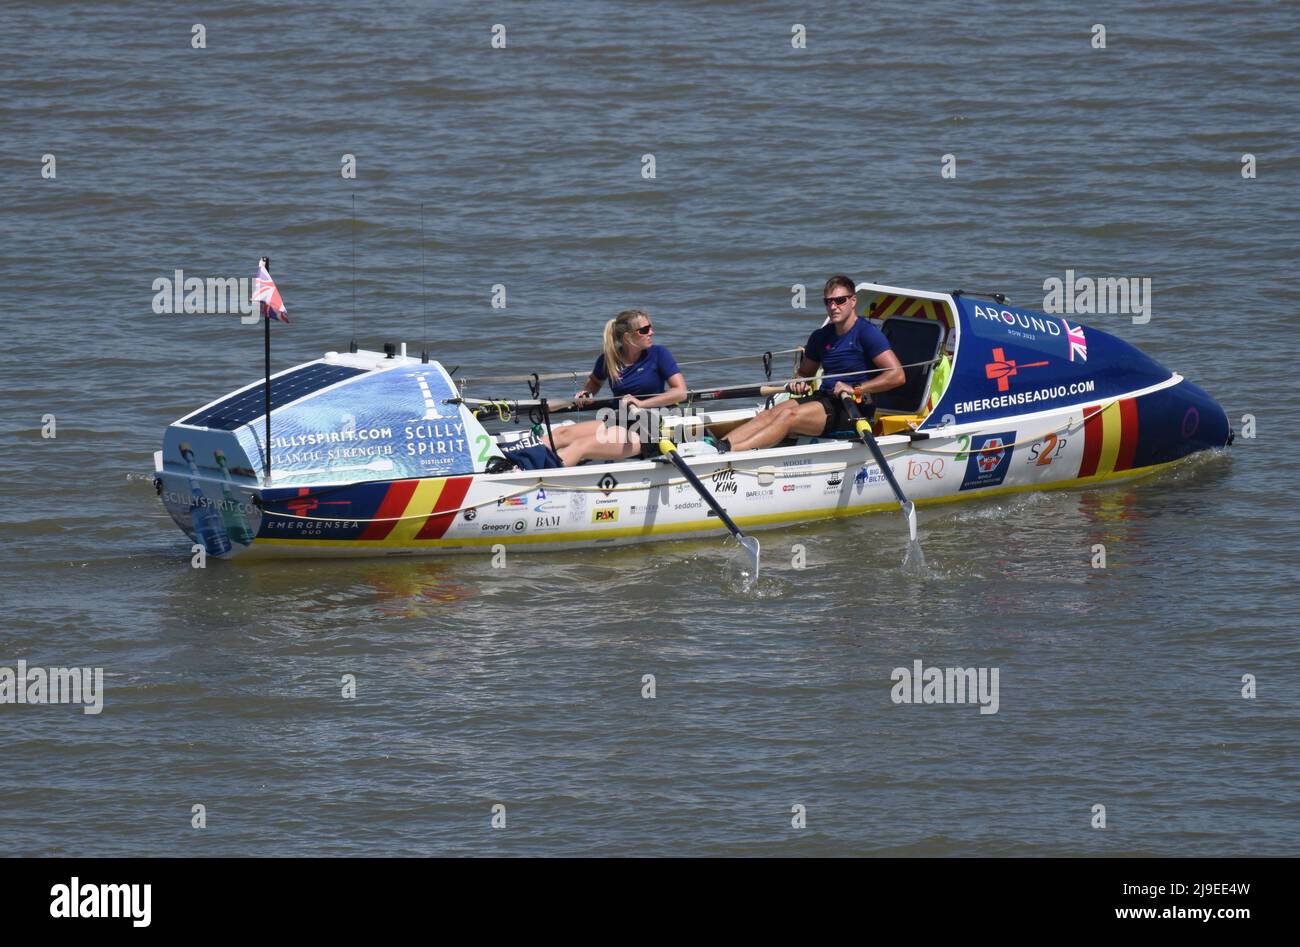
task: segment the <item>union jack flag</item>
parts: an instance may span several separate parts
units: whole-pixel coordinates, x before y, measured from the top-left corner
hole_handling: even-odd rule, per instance
[[[1087,361],[1087,343],[1082,325],[1078,326],[1072,326],[1065,320],[1061,320],[1067,332],[1067,337],[1069,344],[1069,360],[1074,361],[1077,353],[1079,361]]]
[[[287,313],[278,290],[267,269],[267,258],[263,257],[259,261],[257,274],[254,279],[252,301],[260,303],[261,312],[266,318],[281,321],[288,323]]]

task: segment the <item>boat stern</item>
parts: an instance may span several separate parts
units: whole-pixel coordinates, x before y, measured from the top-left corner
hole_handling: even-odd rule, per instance
[[[254,470],[237,438],[231,432],[186,430],[173,427],[168,429],[163,449],[154,453],[154,484],[163,506],[176,524],[196,544],[202,545],[209,556],[232,558],[252,545],[261,525],[260,491]]]

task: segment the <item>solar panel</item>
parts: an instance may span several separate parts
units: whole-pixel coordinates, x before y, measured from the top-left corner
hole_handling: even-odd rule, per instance
[[[271,379],[271,404],[273,410],[350,377],[364,373],[367,369],[346,366],[315,363]],[[220,430],[233,430],[263,416],[265,412],[265,388],[261,385],[231,396],[184,419],[178,423]]]

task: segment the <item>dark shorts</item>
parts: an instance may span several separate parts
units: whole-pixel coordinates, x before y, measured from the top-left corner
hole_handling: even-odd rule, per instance
[[[560,459],[547,444],[537,444],[532,446],[503,451],[504,456],[526,470],[554,468],[560,468],[564,466]]]
[[[639,413],[631,416],[626,412],[616,411],[611,414],[601,415],[599,419],[605,419],[607,427],[622,427],[630,433],[635,434],[640,442],[640,448],[637,456],[642,459],[654,458],[660,455],[658,444],[661,427],[661,409],[659,408],[637,409]]]
[[[826,413],[826,424],[819,436],[829,436],[834,434],[855,433],[854,420],[849,414],[841,398],[819,390],[806,403],[818,403]],[[871,419],[874,409],[873,405],[859,405],[859,411],[866,419]]]

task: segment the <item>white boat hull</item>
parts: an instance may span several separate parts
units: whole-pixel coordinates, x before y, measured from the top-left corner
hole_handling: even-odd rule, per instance
[[[237,390],[170,425],[154,462],[159,492],[174,521],[211,556],[349,556],[483,553],[499,546],[528,551],[549,551],[722,534],[725,528],[672,463],[659,459],[500,474],[483,473],[502,445],[467,407],[462,391],[438,363],[370,352],[334,353]],[[1151,473],[1197,452],[1223,448],[1233,439],[1226,413],[1207,393],[1116,337],[1066,319],[966,297],[860,283],[859,293],[902,341],[927,338],[909,368],[935,363],[946,325],[956,345],[947,382],[933,391],[928,373],[912,375],[909,408],[889,420],[901,432],[877,439],[905,495],[919,506],[1025,491],[1089,485]],[[686,460],[736,523],[746,531],[897,508],[892,489],[863,444],[852,440],[818,440],[745,453],[697,453]],[[693,414],[694,430],[721,437],[755,409]],[[264,397],[273,400],[271,445],[265,443]]]
[[[222,557],[366,556],[489,553],[499,544],[512,550],[541,552],[724,534],[726,530],[677,470],[660,459],[570,468],[358,483],[306,485],[267,490],[243,488],[223,500],[221,481],[199,478],[203,490],[217,509],[234,499],[256,537],[251,544],[215,550]],[[942,429],[919,441],[902,434],[877,438],[893,473],[908,498],[920,506],[1033,490],[1083,486],[1146,475],[1175,461],[1133,466],[1134,445],[1125,445],[1125,411],[1117,398],[1110,403],[1005,419],[991,425]],[[801,445],[725,455],[707,454],[686,460],[741,528],[748,531],[899,508],[893,493],[865,446],[855,441],[823,440]],[[163,499],[178,524],[197,541],[190,480],[159,469]]]

